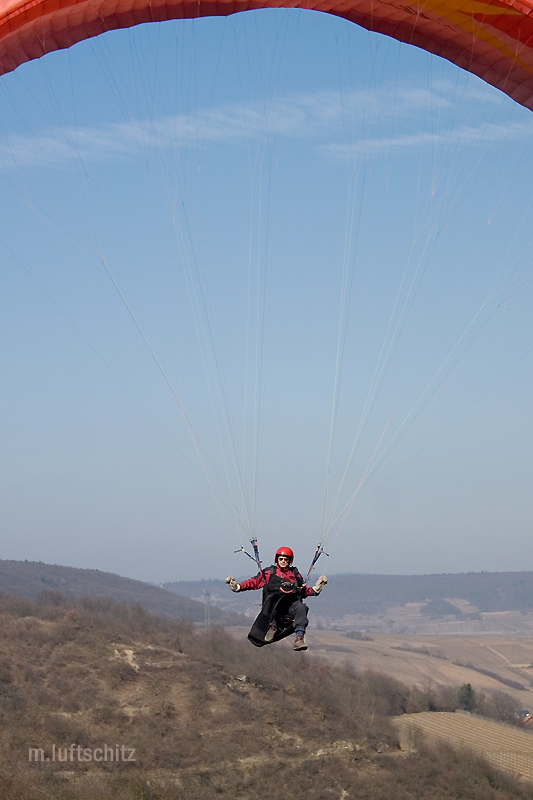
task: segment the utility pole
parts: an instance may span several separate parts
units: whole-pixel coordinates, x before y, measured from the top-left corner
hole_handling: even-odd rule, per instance
[[[204,632],[210,632],[210,593],[208,589],[205,589],[203,595],[204,593]]]

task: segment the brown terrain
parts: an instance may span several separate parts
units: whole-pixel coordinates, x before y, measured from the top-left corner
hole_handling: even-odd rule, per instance
[[[217,796],[240,800],[270,796],[272,770],[309,800],[364,798],[371,800],[438,800],[461,797],[477,800],[520,800],[533,797],[533,733],[516,712],[532,709],[533,645],[528,628],[532,617],[529,608],[484,610],[469,597],[454,600],[455,615],[444,604],[440,624],[463,622],[460,635],[421,633],[423,626],[436,623],[437,600],[376,603],[373,620],[401,627],[409,620],[418,633],[381,632],[349,625],[362,616],[341,614],[334,628],[316,615],[308,632],[309,652],[295,654],[289,641],[257,650],[245,640],[257,594],[243,599],[249,604],[247,624],[223,628],[220,620],[243,609],[231,606],[212,614],[212,630],[204,630],[200,603],[175,601],[182,617],[191,614],[192,622],[170,620],[171,592],[142,589],[149,598],[164,605],[166,619],[146,613],[135,599],[136,586],[118,578],[120,601],[104,597],[116,577],[97,572],[96,598],[77,595],[90,592],[90,571],[61,573],[60,566],[38,572],[37,565],[25,565],[9,578],[17,581],[17,594],[0,594],[0,799],[33,800],[45,796],[58,800],[179,800]],[[54,759],[55,747],[92,751],[106,743],[135,749],[135,763],[103,763]],[[465,687],[471,692],[473,714],[461,713]],[[42,759],[28,763],[29,747],[42,751]],[[496,619],[508,634],[487,632]],[[484,633],[468,631],[468,623],[485,626]],[[31,589],[24,598],[24,575],[31,577]],[[40,581],[48,588],[33,601]],[[516,586],[515,578],[501,581],[502,586]],[[479,763],[473,753],[483,756],[491,767]],[[63,596],[55,589],[62,584],[68,591]]]
[[[137,605],[126,606],[100,598],[76,600],[48,592],[35,604],[5,595],[0,600],[0,797],[12,800],[148,800],[193,800],[214,797],[242,800],[271,798],[273,775],[305,800],[386,800],[440,800],[459,796],[468,800],[527,800],[533,791],[527,782],[516,782],[515,777],[529,778],[528,772],[497,762],[510,776],[468,754],[463,757],[440,742],[463,743],[449,726],[425,737],[396,726],[414,719],[422,728],[430,697],[368,669],[360,673],[334,665],[339,650],[324,649],[344,640],[341,634],[325,643],[312,634],[313,653],[293,653],[289,642],[260,650],[246,643],[243,628],[232,631],[241,641],[224,631],[198,632],[192,624],[154,618]],[[431,713],[431,720],[462,719],[465,715]],[[107,745],[112,755],[104,761],[101,756]],[[530,742],[533,738],[523,730],[518,730]]]
[[[416,636],[372,634],[368,641],[348,638],[345,633],[311,630],[308,638],[313,651],[336,664],[348,664],[360,671],[370,669],[390,675],[403,682],[423,687],[454,686],[470,683],[475,690],[486,692],[504,692],[514,698],[526,709],[530,707],[533,712],[533,639],[495,636]]]

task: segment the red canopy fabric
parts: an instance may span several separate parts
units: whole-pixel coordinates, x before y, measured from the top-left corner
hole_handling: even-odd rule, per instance
[[[471,72],[502,91],[519,103],[533,110],[533,0],[487,0],[428,0],[419,4],[405,0],[230,0],[199,0],[192,2],[185,0],[0,0],[0,75],[11,71],[21,64],[55,50],[66,48],[79,41],[113,29],[128,27],[145,22],[208,16],[221,16],[268,7],[303,8],[337,15],[353,22],[368,30],[382,33],[403,42],[412,44],[438,55]]]

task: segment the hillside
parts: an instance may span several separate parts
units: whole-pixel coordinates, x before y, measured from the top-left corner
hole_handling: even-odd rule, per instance
[[[309,600],[310,618],[315,628],[395,634],[422,634],[528,636],[533,635],[533,572],[515,573],[468,573],[455,575],[405,576],[362,575],[330,575],[328,585],[319,598]],[[145,608],[156,613],[203,622],[205,611],[205,592],[209,593],[210,614],[212,621],[232,625],[247,624],[242,615],[251,620],[258,612],[261,592],[231,593],[223,580],[183,581],[167,583],[159,587],[106,572],[39,563],[0,560],[0,591],[35,599],[43,590],[59,591],[74,596],[111,597],[125,603],[140,602]]]
[[[153,618],[141,609],[102,599],[76,601],[53,593],[35,605],[5,596],[0,601],[0,797],[12,800],[37,800],[45,796],[54,800],[200,800],[215,796],[231,800],[270,799],[274,780],[305,800],[349,800],[364,797],[368,800],[441,800],[459,796],[468,800],[527,800],[532,791],[473,758],[420,745],[415,753],[402,754],[390,719],[403,713],[428,710],[423,697],[398,682],[372,673],[357,675],[281,645],[260,650],[234,640],[223,632],[195,633],[187,623]]]
[[[511,573],[475,573],[410,576],[374,575],[330,575],[328,585],[319,598],[309,600],[310,615],[314,624],[320,627],[334,627],[340,630],[358,629],[384,633],[460,634],[487,633],[503,635],[531,635],[533,631],[533,572],[515,572]],[[165,588],[190,598],[199,599],[205,590],[209,590],[212,603],[225,610],[239,612],[253,618],[260,600],[260,593],[231,594],[223,581],[181,582],[165,583]]]
[[[185,618],[200,622],[204,621],[205,607],[203,603],[143,582],[96,570],[74,568],[37,562],[0,560],[0,591],[25,597],[34,600],[45,590],[56,591],[76,597],[108,597],[124,603],[141,603],[144,608],[155,613],[167,615],[174,618]],[[239,624],[240,620],[238,616],[229,616],[223,610],[212,607],[209,613],[214,621]]]

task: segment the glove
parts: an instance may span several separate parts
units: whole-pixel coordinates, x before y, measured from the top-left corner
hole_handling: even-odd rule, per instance
[[[238,584],[232,576],[228,576],[226,579],[226,583],[229,584],[230,589],[234,592],[239,592],[240,590],[240,584]]]
[[[313,589],[316,595],[320,594],[321,590],[322,592],[323,587],[327,582],[327,577],[323,575],[318,578],[318,579]]]

